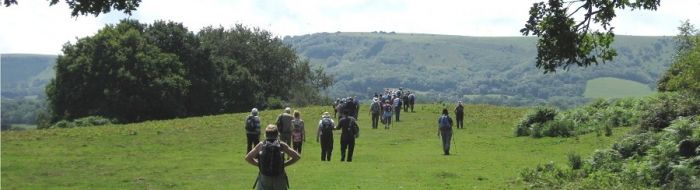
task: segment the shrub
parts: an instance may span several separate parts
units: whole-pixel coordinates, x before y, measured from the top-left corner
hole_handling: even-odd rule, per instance
[[[535,135],[531,134],[531,130],[536,130],[540,131],[540,127],[536,127],[532,124],[542,124],[548,121],[554,120],[555,116],[557,115],[557,111],[553,108],[547,107],[537,107],[532,111],[527,114],[516,126],[515,131],[515,136],[522,136],[529,135],[534,137],[536,136],[540,136],[543,134],[537,134]]]
[[[553,120],[542,124],[542,132],[544,136],[555,137],[568,137],[573,136],[575,135],[573,122],[568,120]]]
[[[591,172],[594,171],[600,171],[600,170],[612,172],[620,172],[622,169],[622,162],[621,164],[622,156],[618,152],[610,149],[605,150],[596,150],[589,161]]]
[[[655,134],[650,132],[643,133],[626,137],[618,141],[617,143],[613,144],[612,149],[617,151],[623,158],[627,158],[635,156],[642,156],[646,155],[646,151],[651,148],[657,145],[658,143],[656,139]]]
[[[104,125],[113,123],[113,121],[109,119],[99,116],[88,116],[71,121],[63,120],[60,121],[51,126],[50,128],[65,128],[82,127],[86,127]]]
[[[573,169],[571,170],[577,170],[581,168],[583,164],[582,160],[580,155],[573,153],[569,153],[567,156],[569,162],[569,166]]]

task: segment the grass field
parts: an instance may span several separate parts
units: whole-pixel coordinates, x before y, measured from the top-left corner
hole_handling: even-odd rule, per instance
[[[602,77],[587,81],[586,89],[583,95],[588,98],[613,98],[634,97],[638,97],[650,95],[654,92],[648,88],[650,87],[640,83],[633,81],[609,77]]]
[[[519,172],[524,168],[547,162],[566,163],[566,154],[572,152],[586,156],[597,148],[607,147],[614,140],[623,134],[626,129],[616,128],[613,137],[597,136],[593,134],[572,138],[545,138],[513,137],[512,126],[527,109],[476,105],[466,106],[465,130],[455,130],[455,144],[451,156],[443,156],[439,139],[436,135],[436,124],[441,105],[418,105],[415,113],[402,113],[402,122],[389,130],[370,128],[367,107],[362,108],[360,118],[361,133],[357,143],[353,163],[340,162],[338,134],[337,132],[332,162],[321,162],[319,144],[315,142],[315,126],[322,112],[330,107],[310,107],[300,109],[307,125],[306,129],[308,134],[300,162],[287,168],[292,189],[507,189],[524,187],[517,179]],[[258,169],[246,163],[243,159],[245,153],[243,121],[247,113],[159,121],[154,121],[135,124],[82,128],[2,132],[2,189],[228,189],[251,189]],[[261,111],[263,123],[270,123],[281,110]]]

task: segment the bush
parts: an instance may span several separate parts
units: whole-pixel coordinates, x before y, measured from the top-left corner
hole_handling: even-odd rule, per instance
[[[700,114],[700,100],[694,98],[687,95],[675,93],[662,93],[648,100],[649,101],[649,105],[643,107],[642,110],[640,122],[641,129],[658,131],[668,127],[672,121],[681,116],[691,116]]]
[[[621,164],[622,156],[618,152],[610,149],[605,150],[596,150],[589,161],[591,167],[588,173],[592,173],[594,171],[601,171],[618,172],[622,171],[622,162]]]
[[[534,137],[536,136],[541,137],[542,133],[536,134],[532,134],[531,130],[541,131],[541,126],[536,127],[532,124],[543,124],[554,119],[558,112],[554,108],[544,107],[536,107],[534,110],[525,115],[525,117],[516,125],[515,132],[515,136],[524,136],[529,135]]]
[[[656,139],[655,134],[650,132],[643,133],[626,137],[618,141],[617,143],[613,144],[612,149],[617,151],[623,158],[627,158],[635,156],[645,156],[647,150],[657,145],[658,143]]]
[[[568,160],[569,162],[569,166],[573,169],[571,170],[576,170],[581,169],[581,168],[583,164],[582,160],[580,155],[573,153],[571,153],[567,155]]]
[[[83,127],[97,126],[101,125],[112,124],[113,122],[112,120],[99,116],[87,116],[89,117],[80,118],[72,121],[62,120],[56,123],[50,127],[48,128],[64,128]]]
[[[572,121],[564,120],[554,120],[545,123],[541,126],[543,127],[542,132],[544,136],[553,137],[568,137],[573,136],[575,135],[574,128],[574,124]]]

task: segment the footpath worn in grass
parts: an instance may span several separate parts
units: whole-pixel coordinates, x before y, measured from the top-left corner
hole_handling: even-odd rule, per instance
[[[359,120],[361,131],[356,147],[353,163],[340,162],[339,133],[337,131],[332,162],[320,162],[320,146],[315,141],[315,132],[318,120],[323,111],[330,111],[330,106],[299,108],[306,123],[307,138],[300,162],[287,168],[292,189],[492,189],[519,188],[524,185],[517,181],[518,174],[523,168],[549,162],[566,163],[566,153],[576,152],[585,156],[597,148],[607,147],[612,141],[623,133],[625,129],[616,129],[612,137],[599,137],[593,134],[572,138],[547,138],[513,137],[513,126],[527,109],[476,105],[466,106],[465,130],[455,130],[453,151],[451,156],[443,156],[439,139],[436,134],[437,120],[441,105],[418,105],[415,113],[402,113],[402,121],[389,130],[371,128],[366,106],[362,108]],[[2,132],[2,189],[248,189],[252,187],[258,169],[246,163],[243,159],[245,152],[245,139],[243,121],[247,113],[212,116],[86,128],[35,130],[12,132]],[[272,123],[281,110],[261,111],[263,124]]]

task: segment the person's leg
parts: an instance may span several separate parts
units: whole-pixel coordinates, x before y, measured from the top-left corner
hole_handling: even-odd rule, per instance
[[[302,153],[302,149],[303,143],[302,142],[298,142],[298,153],[301,154]]]
[[[252,135],[250,134],[246,134],[247,138],[247,150],[246,154],[251,151],[253,146],[254,146],[253,143],[254,140]]]
[[[345,142],[341,140],[341,162],[344,161],[345,161],[346,152],[348,144]]]
[[[348,162],[352,162],[353,155],[354,151],[355,143],[354,139],[349,142],[348,143],[348,155],[347,160]]]
[[[445,151],[448,156],[450,153],[450,148],[451,142],[452,132],[447,132],[445,136],[446,136],[446,144]]]
[[[447,139],[448,136],[446,132],[441,132],[441,138],[443,147],[443,151],[445,155],[448,155],[448,151],[447,149],[448,143],[449,143]]]

